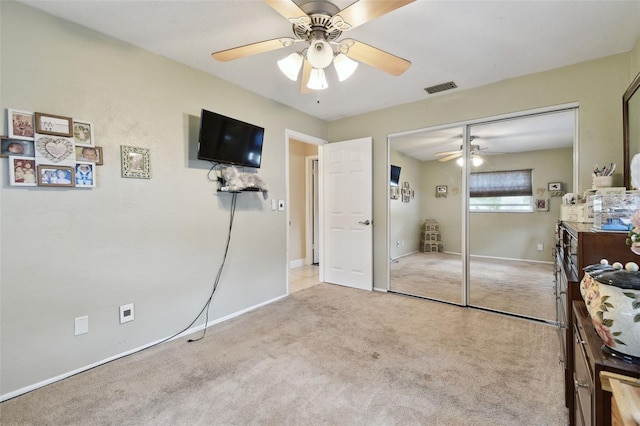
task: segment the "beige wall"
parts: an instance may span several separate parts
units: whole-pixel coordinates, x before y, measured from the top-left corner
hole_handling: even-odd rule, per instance
[[[421,101],[343,119],[329,123],[329,141],[336,141],[372,136],[374,141],[374,240],[374,286],[379,289],[387,289],[388,265],[386,258],[388,251],[388,237],[384,224],[388,221],[385,199],[387,192],[387,135],[405,131],[552,106],[577,102],[579,106],[579,145],[577,153],[579,161],[578,191],[590,188],[591,171],[595,163],[622,162],[622,132],[621,97],[631,80],[630,54],[621,54],[571,66],[508,80],[478,88],[437,95]]]
[[[307,255],[306,250],[306,216],[307,212],[306,207],[306,157],[311,156],[317,156],[318,152],[318,145],[308,144],[293,140],[289,140],[289,213],[290,217],[289,234],[289,262],[304,260]]]
[[[411,189],[414,190],[415,197],[410,202],[406,203],[402,201],[402,195],[396,200],[389,200],[389,207],[390,221],[389,225],[390,239],[390,258],[394,259],[414,252],[419,251],[419,233],[421,224],[426,218],[420,208],[421,200],[423,196],[421,176],[422,162],[393,150],[390,153],[391,164],[396,165],[401,167],[400,186],[401,188],[404,182],[409,182]]]
[[[192,159],[200,112],[204,108],[266,127],[261,175],[270,187],[269,198],[285,199],[285,128],[326,140],[326,123],[234,86],[206,74],[8,0],[1,1],[0,6],[2,79],[0,97],[2,134],[6,131],[6,108],[52,113],[93,122],[97,144],[104,148],[104,166],[97,166],[97,187],[90,190],[55,188],[10,188],[6,160],[0,161],[1,189],[0,289],[1,293],[0,395],[5,396],[178,333],[191,323],[208,298],[223,255],[229,225],[231,194],[216,194],[217,184],[208,180],[209,163]],[[216,320],[286,295],[286,213],[271,210],[269,202],[253,192],[239,195],[228,258],[210,310],[210,320]],[[120,177],[120,144],[151,149],[151,180],[125,179]],[[120,304],[135,303],[135,321],[122,325],[117,321]],[[89,333],[74,338],[74,317],[89,315]]]

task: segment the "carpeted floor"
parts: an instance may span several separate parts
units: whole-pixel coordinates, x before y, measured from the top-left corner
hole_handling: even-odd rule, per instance
[[[556,362],[560,347],[554,327],[530,321],[392,294],[362,291],[328,284],[318,284],[281,300],[210,328],[204,340],[189,344],[183,338],[128,356],[0,404],[0,424],[7,425],[390,425],[559,426],[567,423],[563,397],[563,367]]]
[[[553,268],[552,264],[485,258],[471,257],[470,268],[470,305],[511,313],[528,317],[552,321],[556,320]],[[397,292],[462,304],[462,261],[459,255],[444,253],[415,253],[391,263],[390,282],[390,289]]]

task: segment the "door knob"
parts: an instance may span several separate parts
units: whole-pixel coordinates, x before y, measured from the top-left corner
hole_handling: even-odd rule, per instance
[[[367,226],[371,224],[371,221],[370,220],[367,220],[363,221],[359,221],[359,225],[360,224]]]

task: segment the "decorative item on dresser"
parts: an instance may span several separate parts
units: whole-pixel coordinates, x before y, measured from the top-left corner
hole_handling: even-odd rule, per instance
[[[586,266],[599,263],[601,259],[608,259],[612,262],[617,261],[622,263],[638,261],[638,256],[632,253],[626,243],[627,234],[622,232],[596,232],[592,230],[592,224],[585,224],[560,221],[557,227],[557,234],[555,262],[556,296],[557,304],[558,326],[562,349],[561,360],[565,368],[565,396],[571,425],[610,425],[610,419],[604,419],[610,412],[610,394],[601,389],[599,376],[595,378],[595,362],[611,361],[615,365],[623,365],[636,368],[640,374],[640,367],[614,359],[602,352],[603,342],[597,337],[583,301],[579,286]],[[576,379],[581,373],[577,368],[585,363],[576,365],[576,359],[581,359],[578,349],[585,347],[576,343],[576,334],[575,317],[572,306],[574,301],[579,308],[584,309],[586,334],[594,336],[594,342],[587,352],[594,353],[588,357],[592,365],[590,373],[585,374],[591,378],[592,385]],[[586,403],[579,404],[577,395],[584,394],[587,390],[591,390],[589,401],[593,401],[587,411],[590,415],[583,414],[575,410],[583,409]],[[583,422],[584,416],[588,419]],[[598,372],[603,368],[597,368]]]

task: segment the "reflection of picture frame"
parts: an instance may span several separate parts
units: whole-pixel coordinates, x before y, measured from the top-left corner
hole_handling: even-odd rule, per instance
[[[123,145],[121,148],[122,177],[131,178],[137,178],[150,179],[150,149]]]
[[[90,188],[95,187],[95,180],[96,176],[95,171],[95,163],[82,161],[83,162],[77,162],[75,168],[75,186],[78,187]]]
[[[37,169],[38,179],[37,177],[38,186],[57,187],[75,187],[75,171],[73,167],[66,166],[46,165],[38,165]]]
[[[538,211],[549,211],[549,199],[536,199],[535,202],[535,210]]]
[[[84,161],[89,162],[93,162],[97,165],[103,165],[103,151],[102,147],[92,146],[75,146],[75,157],[76,161],[80,162]]]
[[[28,140],[34,140],[34,116],[33,112],[23,111],[12,109],[8,109],[8,134],[9,138]]]
[[[93,133],[93,126],[91,122],[82,121],[78,120],[73,120],[73,133],[74,141],[76,145],[87,146],[94,146],[95,144]]]
[[[73,137],[73,118],[43,113],[37,112],[35,114],[36,133],[67,137]]]
[[[390,199],[395,200],[397,200],[399,197],[399,187],[395,186],[390,186]]]
[[[440,186],[436,186],[436,197],[438,198],[447,197],[448,189],[449,188],[445,185],[438,185]]]
[[[16,156],[35,157],[34,140],[23,140],[12,138],[8,138],[2,137],[0,141],[0,157],[7,157],[12,155]]]
[[[562,183],[560,182],[551,182],[549,183],[548,184],[548,191],[561,191],[562,189]]]
[[[406,180],[403,184],[404,189],[405,188],[409,188],[410,186],[409,182],[407,181]]]
[[[10,186],[37,186],[36,177],[36,162],[35,157],[9,156],[8,159],[10,182]]]

